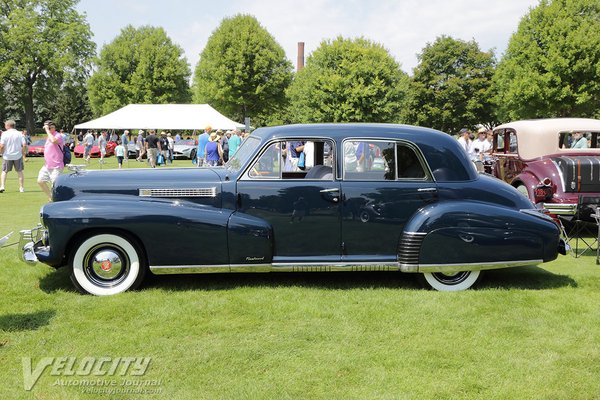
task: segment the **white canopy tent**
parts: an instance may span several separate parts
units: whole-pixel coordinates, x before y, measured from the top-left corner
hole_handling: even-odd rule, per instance
[[[243,129],[244,125],[236,122],[226,117],[207,104],[131,104],[104,116],[76,125],[73,129],[111,129],[115,130],[136,129],[203,130],[207,126],[217,129],[227,130],[236,128]]]

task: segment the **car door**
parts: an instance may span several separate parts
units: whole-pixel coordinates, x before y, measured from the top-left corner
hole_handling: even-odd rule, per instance
[[[342,211],[342,233],[343,261],[348,262],[392,263],[397,261],[398,246],[404,226],[419,208],[437,200],[437,188],[419,150],[410,143],[386,140],[352,139],[343,144],[344,157],[342,190],[343,194]]]
[[[291,141],[280,140],[267,144],[259,156],[242,175],[237,184],[238,202],[238,210],[243,213],[260,218],[272,225],[274,241],[273,263],[311,264],[340,262],[341,253],[340,210],[340,182],[335,179],[331,160],[325,157],[333,157],[332,153],[327,154],[325,150],[333,149],[333,142],[329,140],[313,140],[314,152],[306,162],[306,168],[302,170],[296,167],[286,168],[293,161],[296,166],[299,160],[289,160]],[[312,174],[318,170],[322,172],[319,176]],[[307,142],[294,139],[294,142]]]

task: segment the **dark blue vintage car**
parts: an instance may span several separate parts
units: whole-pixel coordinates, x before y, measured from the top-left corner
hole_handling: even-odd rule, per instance
[[[457,141],[443,132],[409,126],[378,124],[323,124],[285,126],[259,129],[249,136],[225,167],[205,168],[81,171],[59,177],[55,184],[52,201],[41,209],[42,226],[22,233],[24,259],[72,269],[72,281],[81,292],[108,296],[139,286],[148,270],[155,274],[233,272],[310,271],[397,271],[421,274],[429,285],[438,290],[464,290],[476,283],[482,270],[537,264],[553,260],[564,247],[556,224],[513,187],[494,178],[478,174]]]

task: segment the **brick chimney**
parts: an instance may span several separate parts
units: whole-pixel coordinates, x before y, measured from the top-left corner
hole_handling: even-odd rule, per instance
[[[305,43],[303,42],[298,42],[297,61],[297,71],[303,70],[304,66],[304,47]]]

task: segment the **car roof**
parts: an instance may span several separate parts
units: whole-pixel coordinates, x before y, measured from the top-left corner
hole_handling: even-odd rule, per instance
[[[422,139],[418,141],[437,137],[441,142],[454,139],[447,134],[433,129],[408,125],[379,123],[324,123],[322,124],[300,124],[279,126],[257,129],[251,134],[262,139],[267,139],[283,137],[290,138],[298,137],[298,138],[314,136],[315,137],[327,137],[335,140],[340,141],[347,137],[384,137],[396,138],[400,134],[408,140]]]
[[[567,151],[570,152],[600,152],[600,149],[561,149],[559,146],[559,135],[561,132],[590,131],[596,131],[600,132],[600,120],[583,118],[553,118],[549,119],[525,120],[515,121],[498,126],[494,128],[494,132],[501,129],[509,129],[514,130],[517,134],[518,152],[522,159],[531,159]]]

